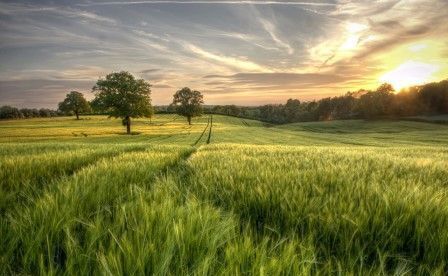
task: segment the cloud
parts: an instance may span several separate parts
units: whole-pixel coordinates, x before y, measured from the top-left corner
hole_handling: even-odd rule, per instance
[[[0,14],[7,15],[12,15],[16,16],[21,15],[33,13],[48,13],[67,17],[72,18],[76,18],[86,20],[111,24],[117,24],[116,20],[108,17],[101,16],[97,14],[87,11],[69,7],[40,6],[19,4],[5,3],[0,3]]]
[[[45,69],[23,70],[19,73],[12,71],[5,71],[0,74],[0,81],[26,81],[30,80],[61,81],[72,81],[76,80],[83,81],[95,81],[98,77],[106,74],[107,70],[101,67],[95,66],[79,66],[63,70]]]
[[[7,104],[19,107],[38,107],[36,108],[44,107],[53,109],[57,108],[57,103],[63,100],[66,94],[70,91],[74,90],[82,92],[89,100],[94,96],[89,93],[94,83],[94,82],[87,80],[54,80],[32,79],[27,80],[0,81],[0,104],[2,105]]]
[[[217,62],[226,66],[246,71],[255,71],[255,72],[259,71],[263,72],[270,71],[269,69],[260,65],[250,61],[238,58],[215,54],[207,51],[192,44],[185,44],[185,48],[189,50],[195,54],[201,57],[212,61]]]
[[[263,42],[260,38],[253,35],[250,35],[242,33],[238,33],[234,32],[236,33],[218,33],[217,36],[220,36],[225,37],[231,39],[237,39],[266,50],[273,51],[278,51],[280,50],[276,47],[271,47],[267,45],[262,44]]]
[[[161,70],[159,69],[144,69],[146,70],[142,70],[138,73],[146,74],[151,73],[158,72]]]
[[[280,47],[285,48],[290,55],[294,53],[294,49],[286,42],[279,38],[275,25],[269,21],[265,19],[261,18],[259,18],[259,21],[265,30],[270,36],[276,44]]]
[[[308,89],[311,87],[319,87],[324,85],[342,83],[350,77],[345,77],[334,74],[306,73],[302,74],[298,73],[239,73],[232,75],[208,75],[203,78],[210,79],[217,79],[217,81],[207,82],[212,85],[220,84],[235,85],[243,85],[253,87],[265,87],[273,90],[289,88],[302,89]]]
[[[113,5],[126,5],[149,4],[184,4],[182,5],[191,4],[219,4],[242,5],[277,5],[312,6],[334,6],[334,3],[318,2],[311,2],[289,1],[261,1],[263,0],[255,1],[247,1],[243,0],[239,1],[215,1],[207,0],[203,1],[195,0],[186,0],[182,1],[178,0],[159,0],[161,1],[153,0],[148,0],[144,1],[115,1],[103,2],[89,3],[77,4],[80,6],[90,6]]]
[[[446,2],[439,0],[424,1],[420,0],[409,1],[388,0],[379,2],[363,1],[340,1],[330,16],[340,19],[325,30],[328,35],[309,48],[309,63],[320,70],[333,71],[340,69],[340,65],[352,64],[362,69],[368,64],[374,69],[370,72],[362,71],[367,75],[371,75],[377,67],[384,66],[385,61],[378,60],[378,56],[389,52],[403,44],[430,38],[437,39],[442,36],[448,35],[448,29],[446,25]],[[347,24],[364,27],[356,29],[350,29]]]
[[[174,88],[173,86],[166,84],[156,84],[151,87],[155,88]]]
[[[186,85],[205,92],[207,102],[277,102],[292,97],[318,98],[322,96],[336,95],[362,87],[375,88],[381,76],[409,60],[437,64],[441,67],[434,75],[448,71],[448,44],[442,40],[448,35],[446,14],[447,0],[413,0],[355,1],[339,0],[293,1],[195,1],[86,1],[79,4],[69,1],[57,2],[50,0],[43,0],[32,4],[0,2],[0,98],[2,102],[11,99],[24,102],[53,101],[54,105],[71,89],[90,89],[97,78],[113,71],[126,70],[149,81],[153,86],[154,104],[168,103],[172,97],[169,91]],[[419,50],[406,50],[408,46],[424,42],[428,46]]]

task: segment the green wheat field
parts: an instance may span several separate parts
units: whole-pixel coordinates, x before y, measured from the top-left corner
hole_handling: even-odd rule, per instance
[[[78,121],[70,117],[0,121],[0,188],[1,235],[0,275],[42,275],[276,275],[366,275],[370,274],[423,275],[443,275],[448,273],[448,125],[408,121],[344,121],[301,123],[273,126],[261,122],[217,115],[199,117],[190,127],[184,118],[173,115],[156,115],[151,122],[147,119],[134,120],[133,135],[125,135],[121,121],[100,116],[87,116]]]

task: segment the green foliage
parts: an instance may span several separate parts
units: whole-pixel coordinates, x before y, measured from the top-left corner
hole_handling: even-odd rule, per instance
[[[390,84],[383,84],[375,91],[370,91],[360,97],[358,103],[357,110],[363,117],[367,119],[378,118],[384,117],[392,114],[391,104],[393,103],[394,96],[392,93],[394,90]]]
[[[188,122],[191,126],[191,118],[193,117],[200,116],[202,113],[203,95],[198,91],[194,90],[194,91],[187,87],[186,87],[176,92],[173,96],[173,100],[172,105],[176,107],[177,114],[187,117]]]
[[[23,117],[22,113],[17,109],[17,108],[5,105],[0,107],[0,119],[18,119]]]
[[[93,89],[94,94],[95,92],[95,103],[96,107],[106,112],[112,117],[121,118],[132,117],[130,118],[149,117],[152,113],[151,100],[150,96],[151,92],[149,83],[142,79],[136,79],[131,73],[122,71],[122,72],[108,74],[104,79],[99,79]]]
[[[419,92],[420,97],[423,104],[426,109],[425,111],[431,113],[437,114],[444,113],[448,113],[448,80],[446,80],[436,83],[430,83],[422,87]]]
[[[153,112],[150,95],[151,91],[150,89],[151,85],[143,79],[135,79],[133,75],[128,72],[123,71],[116,73],[112,73],[108,75],[103,79],[99,79],[93,89],[95,96],[93,103],[96,109],[104,112],[108,114],[112,117],[120,118],[124,119],[127,126],[127,133],[130,134],[131,118],[146,117],[151,117]]]
[[[78,119],[79,119],[79,115],[82,113],[90,112],[91,110],[89,103],[84,97],[82,93],[75,91],[71,91],[71,92],[67,94],[65,100],[59,103],[59,110],[63,112],[68,113],[73,112],[77,118]],[[41,117],[46,117],[42,115],[41,113]]]

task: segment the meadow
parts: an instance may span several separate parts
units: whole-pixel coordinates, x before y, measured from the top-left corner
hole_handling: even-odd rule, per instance
[[[196,118],[190,127],[184,118],[173,115],[156,115],[152,120],[138,119],[133,122],[133,135],[125,135],[121,121],[100,116],[87,116],[78,121],[70,117],[0,121],[0,237],[0,274],[79,275],[139,275],[143,274],[166,275],[325,275],[329,274],[342,275],[447,275],[448,268],[448,125],[411,121],[363,121],[359,120],[299,123],[276,126],[257,121],[216,115]]]

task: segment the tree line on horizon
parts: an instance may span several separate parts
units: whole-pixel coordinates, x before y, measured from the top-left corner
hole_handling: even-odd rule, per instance
[[[246,118],[259,120],[271,123],[288,123],[310,121],[320,121],[344,119],[378,119],[395,118],[425,115],[429,115],[448,114],[448,79],[438,82],[430,83],[419,86],[414,86],[403,89],[396,94],[392,85],[386,83],[381,85],[375,90],[367,90],[363,89],[353,92],[348,92],[344,95],[340,96],[324,98],[316,101],[305,101],[303,102],[298,99],[288,99],[285,104],[269,104],[261,106],[252,107],[231,105],[217,105],[206,109],[205,112]]]
[[[173,101],[168,107],[153,107],[151,103],[151,85],[143,79],[137,79],[129,73],[123,71],[116,73],[112,73],[98,80],[92,91],[96,96],[91,102],[87,101],[82,93],[75,91],[68,93],[63,101],[59,103],[58,110],[42,109],[17,108],[9,106],[0,106],[0,119],[12,119],[74,115],[79,119],[79,114],[106,114],[112,117],[121,118],[127,129],[127,133],[131,132],[131,118],[144,117],[151,118],[155,112],[160,113],[176,113],[185,117],[190,125],[192,118],[201,115],[203,111],[207,113],[220,114],[260,120],[271,123],[287,123],[309,121],[318,121],[344,119],[377,119],[424,115],[448,114],[448,79],[438,82],[406,88],[397,93],[391,85],[386,83],[381,85],[375,90],[367,90],[363,89],[340,96],[324,98],[316,101],[307,101],[303,102],[298,99],[290,99],[284,104],[270,104],[254,107],[230,105],[219,105],[203,108],[203,97],[201,92],[186,87],[176,92],[173,96]]]

